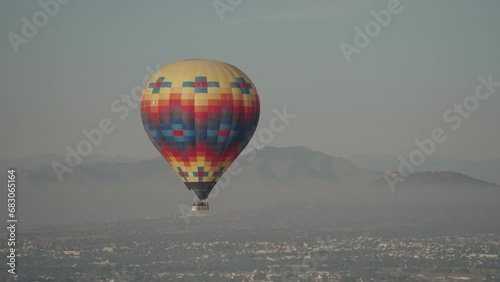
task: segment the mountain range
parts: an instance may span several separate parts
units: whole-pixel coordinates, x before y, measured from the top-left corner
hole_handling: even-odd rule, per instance
[[[358,167],[344,158],[334,157],[318,151],[313,151],[306,147],[265,147],[239,157],[231,169],[221,179],[209,198],[212,213],[271,209],[280,206],[304,205],[311,207],[338,203],[352,207],[365,204],[416,203],[465,204],[500,203],[500,187],[495,184],[450,171],[419,172],[409,176],[404,181],[395,185],[395,190],[390,189],[382,173]],[[193,200],[194,193],[188,190],[163,158],[140,161],[118,158],[84,162],[69,173],[64,174],[63,182],[58,181],[51,164],[55,156],[39,157],[35,161],[28,158],[16,162],[15,167],[18,171],[18,187],[19,217],[24,225],[133,218],[179,216],[187,212]],[[1,166],[8,167],[6,162],[0,162]],[[5,204],[2,200],[0,209],[4,209]]]

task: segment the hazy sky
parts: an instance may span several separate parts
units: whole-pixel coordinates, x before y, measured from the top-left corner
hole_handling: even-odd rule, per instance
[[[354,1],[244,0],[232,10],[224,13],[222,22],[212,1],[72,1],[60,7],[26,44],[19,44],[17,55],[7,35],[11,32],[22,37],[23,16],[33,23],[33,15],[42,10],[37,1],[0,1],[0,43],[2,99],[0,106],[0,127],[2,131],[0,159],[15,158],[48,153],[65,154],[66,145],[73,147],[84,137],[81,130],[97,128],[101,119],[110,118],[116,128],[92,152],[96,154],[148,158],[159,156],[144,132],[137,106],[123,121],[110,108],[113,101],[142,83],[148,65],[152,68],[188,58],[210,58],[228,62],[239,67],[251,77],[261,96],[262,112],[259,128],[267,127],[274,107],[286,107],[298,117],[268,145],[303,145],[338,156],[374,153],[408,154],[417,147],[412,140],[428,138],[435,127],[443,128],[449,139],[437,147],[437,154],[467,159],[500,158],[500,87],[488,100],[480,102],[476,111],[455,131],[442,118],[444,112],[474,93],[479,77],[493,74],[493,80],[500,81],[500,0],[473,1],[463,0],[419,1],[401,0],[402,9],[369,45],[353,56],[349,65],[339,46],[342,41],[354,45],[355,27],[364,28],[373,18],[370,12],[387,8],[388,1]]]

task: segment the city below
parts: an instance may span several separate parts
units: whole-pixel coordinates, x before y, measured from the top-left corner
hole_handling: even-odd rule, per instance
[[[418,224],[408,223],[385,224],[381,222],[371,225],[351,217],[349,222],[345,220],[329,224],[327,217],[312,218],[312,214],[283,216],[255,212],[247,214],[206,214],[206,216],[170,217],[158,219],[142,219],[68,225],[24,228],[18,236],[17,276],[5,275],[8,271],[2,271],[2,281],[82,281],[500,281],[500,236],[496,233],[488,233],[453,230],[447,235],[446,227],[437,228],[432,233],[433,225],[420,230]]]

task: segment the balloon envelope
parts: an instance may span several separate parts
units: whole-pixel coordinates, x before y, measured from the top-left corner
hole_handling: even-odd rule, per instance
[[[140,104],[142,122],[150,140],[190,190],[194,190],[199,199],[206,199],[218,180],[248,143],[253,135],[258,123],[260,112],[259,96],[254,85],[247,75],[237,68],[227,63],[210,60],[186,60],[165,66],[152,76],[145,87]]]

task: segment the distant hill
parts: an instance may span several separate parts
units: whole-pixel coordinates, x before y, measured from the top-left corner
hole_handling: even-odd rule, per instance
[[[377,179],[378,175],[370,171],[358,168],[343,158],[338,157],[336,158],[319,151],[313,151],[306,147],[284,147],[280,148],[272,147],[265,147],[257,151],[256,168],[260,177],[265,179],[270,178],[289,183],[301,180],[305,178],[312,178],[327,181],[338,184],[350,184],[361,182],[369,183],[372,179]]]
[[[463,174],[449,171],[435,171],[431,172],[425,171],[427,172],[416,172],[404,177],[397,173],[393,173],[390,177],[397,184],[393,185],[397,188],[424,187],[435,187],[433,186],[441,187],[464,188],[479,188],[483,189],[485,188],[500,189],[500,186],[495,184],[467,176]],[[373,186],[380,188],[388,185],[387,180],[384,178],[377,181]]]
[[[57,161],[63,163],[65,162],[65,155],[49,154],[39,155],[35,156],[16,159],[8,160],[0,160],[0,169],[14,168],[22,170],[31,169],[35,169],[39,167],[45,165],[50,164],[54,161]],[[132,158],[117,156],[90,155],[90,156],[83,157],[83,163],[87,164],[104,163],[116,164],[117,163],[126,163],[137,162],[137,160]]]
[[[500,186],[464,175],[464,174],[447,171],[437,171],[433,172],[416,172],[406,177],[402,177],[396,173],[391,175],[390,182],[395,184],[391,187],[385,178],[380,179],[374,183],[366,186],[365,189],[374,195],[379,202],[417,203],[430,203],[446,205],[450,204],[465,205],[500,204]]]
[[[500,185],[500,159],[490,159],[475,161],[458,159],[449,157],[437,156],[434,155],[426,158],[424,163],[421,166],[417,167],[417,171],[430,171],[445,170],[453,171]],[[367,155],[362,155],[346,157],[350,162],[359,167],[365,169],[382,172],[387,171],[392,171],[396,170],[399,164],[398,155],[371,154]]]

